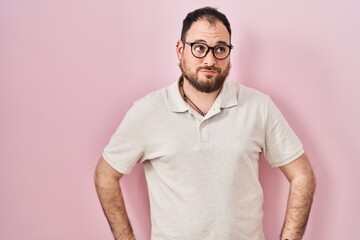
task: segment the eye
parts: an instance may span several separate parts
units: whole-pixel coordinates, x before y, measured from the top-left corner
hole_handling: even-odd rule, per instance
[[[206,52],[207,48],[206,45],[200,44],[194,44],[193,46],[193,50],[199,53],[203,53]]]
[[[225,53],[227,51],[226,46],[218,46],[215,48],[215,52],[219,54]]]

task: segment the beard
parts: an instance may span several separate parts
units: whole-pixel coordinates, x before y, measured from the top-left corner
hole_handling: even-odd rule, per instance
[[[209,93],[214,92],[222,88],[223,85],[226,79],[229,74],[230,68],[230,61],[223,71],[219,67],[213,66],[198,67],[195,71],[192,71],[186,64],[185,58],[180,61],[180,68],[182,72],[184,78],[186,78],[193,87],[197,90],[201,92]],[[215,78],[211,75],[205,75],[206,80],[200,80],[198,74],[198,72],[203,69],[216,71],[218,74]]]

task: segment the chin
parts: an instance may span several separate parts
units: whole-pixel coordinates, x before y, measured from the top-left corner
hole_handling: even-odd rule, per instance
[[[197,78],[201,81],[205,81],[214,80],[216,79],[217,75],[208,74],[204,74],[203,76],[203,74]]]

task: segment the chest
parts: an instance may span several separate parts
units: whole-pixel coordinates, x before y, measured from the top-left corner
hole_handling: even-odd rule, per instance
[[[159,122],[148,123],[145,127],[145,137],[146,147],[145,158],[149,160],[165,159],[170,161],[181,156],[187,156],[187,158],[197,158],[203,155],[210,155],[218,158],[227,155],[231,155],[236,158],[240,158],[243,156],[251,156],[256,157],[261,153],[264,143],[264,125],[260,116],[247,112],[237,111],[237,114],[229,114],[229,112],[223,109],[220,113],[208,119],[200,120],[188,113],[174,113],[173,117],[170,117]]]

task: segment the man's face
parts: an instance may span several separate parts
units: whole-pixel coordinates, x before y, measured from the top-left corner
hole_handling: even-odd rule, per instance
[[[180,41],[179,40],[177,48],[177,53],[180,63],[180,67],[184,77],[186,78],[193,87],[199,91],[208,93],[213,92],[221,88],[225,80],[229,73],[230,67],[230,56],[222,60],[216,59],[211,51],[203,58],[197,58],[192,55],[190,46]],[[211,47],[220,44],[224,44],[230,45],[230,36],[225,26],[220,21],[216,21],[214,26],[206,20],[200,20],[193,23],[187,33],[185,42],[197,42],[204,43]]]

